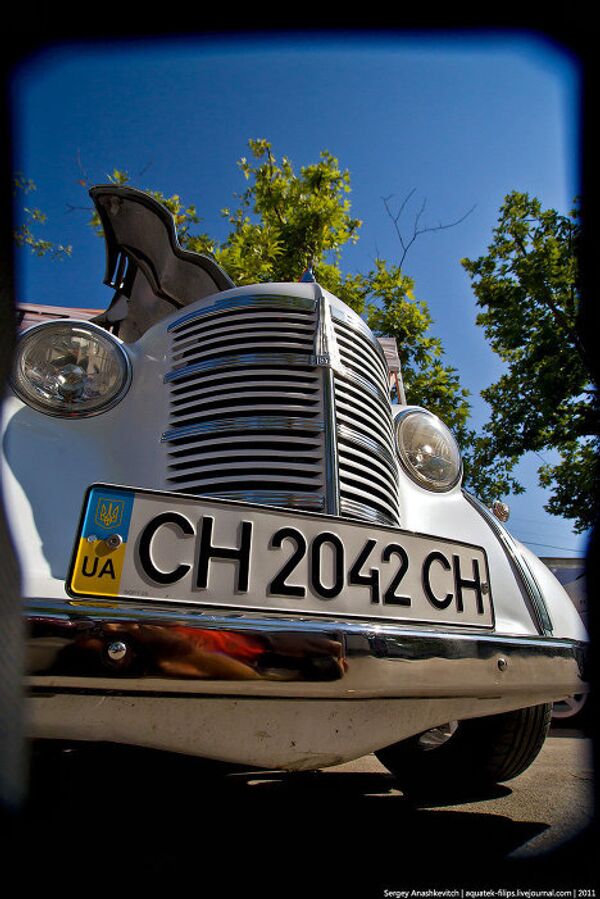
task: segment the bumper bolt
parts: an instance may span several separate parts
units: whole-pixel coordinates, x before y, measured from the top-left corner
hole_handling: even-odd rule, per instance
[[[111,660],[117,662],[122,660],[126,656],[128,649],[126,644],[121,641],[116,641],[109,644],[107,648],[107,654]]]
[[[506,671],[508,667],[508,662],[505,658],[500,658],[497,663],[498,669],[501,671]]]

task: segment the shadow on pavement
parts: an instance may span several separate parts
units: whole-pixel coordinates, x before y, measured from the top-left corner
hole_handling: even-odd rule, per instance
[[[63,869],[72,883],[108,876],[112,884],[130,882],[140,888],[166,881],[173,887],[195,885],[198,896],[286,896],[300,893],[314,899],[327,896],[385,896],[385,889],[469,887],[547,882],[557,887],[563,862],[554,863],[554,854],[529,861],[507,859],[508,855],[547,828],[546,823],[515,821],[503,815],[418,806],[398,793],[391,774],[324,771],[288,773],[244,769],[181,756],[131,748],[98,744],[88,747],[57,751],[34,757],[31,796],[24,823],[23,846],[33,851],[34,867],[24,864],[25,884],[45,871]],[[573,883],[573,870],[564,872],[564,883]],[[498,787],[496,795],[506,795],[508,788]]]

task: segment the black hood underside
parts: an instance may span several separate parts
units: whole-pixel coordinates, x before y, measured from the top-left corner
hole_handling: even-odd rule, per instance
[[[116,291],[108,309],[93,320],[97,323],[112,328],[126,343],[135,340],[154,324],[175,310],[236,285],[211,257],[184,249],[178,242],[173,216],[166,207],[145,192],[126,186],[109,184],[92,187],[90,193],[101,221],[106,247],[106,268],[104,282]]]

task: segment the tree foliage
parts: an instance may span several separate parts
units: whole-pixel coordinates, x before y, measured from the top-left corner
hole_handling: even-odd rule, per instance
[[[442,417],[464,445],[468,440],[467,422],[469,414],[468,391],[461,387],[456,370],[445,363],[441,340],[430,334],[432,319],[425,301],[415,299],[413,281],[398,266],[381,259],[375,259],[372,268],[365,272],[346,272],[342,265],[343,248],[358,241],[362,222],[351,213],[349,172],[341,168],[337,159],[324,149],[317,162],[303,167],[297,172],[289,158],[276,159],[269,141],[249,140],[249,155],[238,162],[246,187],[236,198],[236,205],[221,210],[229,226],[229,234],[221,243],[195,228],[201,222],[195,205],[183,203],[179,195],[167,196],[156,190],[147,191],[166,206],[174,216],[180,243],[188,249],[212,255],[237,284],[296,281],[310,265],[318,282],[366,318],[374,333],[397,338],[408,402],[427,407]],[[128,183],[129,174],[116,169],[109,178],[115,183]],[[100,230],[100,219],[95,214],[90,222],[95,229]]]
[[[595,520],[599,481],[596,459],[600,432],[600,408],[591,375],[593,367],[578,333],[578,247],[580,228],[577,208],[566,216],[543,208],[537,199],[516,191],[506,196],[486,255],[461,261],[470,277],[480,311],[477,321],[506,368],[499,380],[481,393],[491,407],[490,419],[477,436],[468,427],[470,405],[455,368],[446,364],[441,340],[431,333],[432,319],[426,301],[416,298],[414,281],[402,270],[407,253],[420,234],[457,225],[471,212],[453,222],[425,228],[421,222],[422,206],[408,235],[401,231],[399,221],[411,192],[395,214],[386,199],[384,205],[398,236],[401,250],[398,263],[376,258],[368,271],[346,272],[342,265],[343,249],[358,240],[362,222],[351,214],[349,174],[329,151],[322,151],[317,161],[296,171],[288,157],[277,159],[268,140],[249,140],[249,155],[238,162],[245,186],[232,207],[221,210],[230,230],[222,242],[202,231],[196,205],[155,190],[147,190],[173,213],[180,243],[188,249],[212,255],[239,285],[271,281],[297,281],[309,265],[319,282],[366,319],[376,334],[397,338],[408,402],[432,409],[453,429],[466,455],[467,485],[485,501],[523,490],[514,470],[526,452],[540,455],[539,482],[552,490],[547,511],[575,519],[577,530],[584,530]],[[71,247],[56,246],[37,237],[31,228],[46,221],[39,208],[27,208],[15,241],[41,256],[50,253],[60,257],[70,254]],[[14,188],[24,194],[35,190],[35,184],[18,175]],[[115,169],[108,179],[120,185],[131,181],[127,171]],[[544,452],[555,451],[559,462],[542,460]],[[100,219],[93,213],[89,224],[100,233]]]
[[[341,249],[347,242],[356,242],[361,222],[350,215],[350,177],[348,171],[342,171],[337,160],[327,151],[322,151],[318,162],[301,168],[298,175],[287,156],[278,163],[267,140],[250,140],[252,159],[242,158],[239,165],[248,186],[238,198],[238,208],[222,210],[231,227],[230,235],[217,252],[217,258],[235,281],[241,284],[255,283],[262,280],[277,281],[296,280],[309,265],[317,266],[332,258],[334,267],[338,269]]]
[[[552,490],[546,511],[575,519],[575,529],[580,532],[591,526],[597,515],[594,498],[598,495],[598,470],[596,462],[600,431],[600,410],[590,363],[578,329],[580,295],[578,281],[578,247],[580,239],[580,223],[577,207],[565,216],[552,209],[543,209],[539,200],[524,193],[512,192],[505,198],[488,252],[476,260],[464,259],[462,264],[468,273],[480,310],[477,319],[492,347],[505,364],[505,373],[481,394],[491,407],[490,418],[473,444],[472,484],[483,499],[524,491],[515,474],[515,468],[526,452],[535,452],[543,462],[538,470],[540,484]],[[558,463],[543,461],[544,452],[556,451]]]
[[[14,239],[17,246],[26,247],[35,255],[39,257],[50,255],[57,259],[63,259],[71,255],[73,248],[69,245],[56,244],[37,235],[37,229],[45,224],[48,216],[37,207],[24,206],[22,209],[23,219],[14,232]],[[20,194],[25,196],[37,190],[35,182],[19,173],[13,177],[14,195]]]

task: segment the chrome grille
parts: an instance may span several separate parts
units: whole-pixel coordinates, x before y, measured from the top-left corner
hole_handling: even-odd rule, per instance
[[[314,301],[292,301],[285,297],[243,297],[232,305],[220,303],[180,318],[172,327],[172,368],[167,377],[171,392],[170,428],[162,439],[170,446],[167,481],[170,490],[320,511],[325,510],[324,457],[324,422],[320,371],[311,365],[317,319]]]
[[[389,373],[383,352],[375,339],[365,327],[365,332],[361,331],[345,322],[334,317],[334,328],[338,347],[343,364],[346,369],[361,380],[365,380],[379,392],[382,392],[389,407]],[[386,417],[389,417],[389,410]]]
[[[388,371],[382,351],[366,326],[352,314],[333,307],[325,298],[244,295],[218,299],[211,305],[183,315],[171,324],[171,368],[165,379],[170,389],[169,429],[162,436],[168,452],[166,487],[171,490],[334,514],[387,524],[398,524],[397,474],[388,391]]]
[[[394,454],[394,440],[389,401],[389,375],[382,351],[368,330],[361,331],[334,317],[334,329],[341,362],[340,371],[336,372],[334,386],[337,445],[340,513],[344,516],[361,518],[392,525],[399,524],[398,483],[397,465]]]

